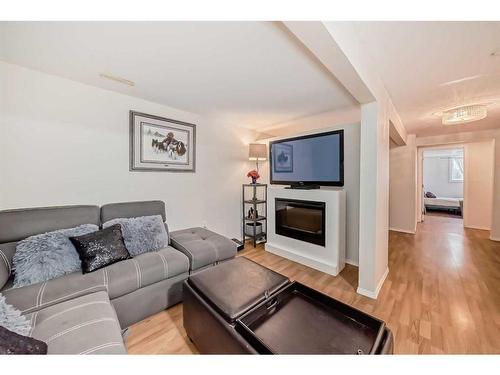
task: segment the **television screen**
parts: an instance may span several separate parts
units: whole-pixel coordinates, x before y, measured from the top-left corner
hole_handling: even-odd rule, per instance
[[[332,131],[332,132],[303,136],[275,141],[270,143],[270,155],[271,183],[276,184],[311,184],[324,185],[343,186],[343,130]]]

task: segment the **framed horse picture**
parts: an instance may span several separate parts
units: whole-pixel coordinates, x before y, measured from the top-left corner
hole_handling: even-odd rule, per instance
[[[130,171],[158,171],[181,172],[195,172],[196,142],[196,125],[184,122],[147,114],[134,111],[130,111]]]

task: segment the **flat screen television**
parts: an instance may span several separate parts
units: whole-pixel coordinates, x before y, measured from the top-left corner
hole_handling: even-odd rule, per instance
[[[271,184],[284,184],[289,185],[293,188],[304,187],[302,188],[325,186],[344,186],[343,163],[344,158],[343,149],[343,130],[337,130],[328,132],[278,140],[270,143],[269,151],[270,153],[270,178]]]

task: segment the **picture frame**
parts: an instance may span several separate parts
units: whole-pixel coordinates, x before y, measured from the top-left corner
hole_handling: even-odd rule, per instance
[[[275,145],[275,150],[273,153],[273,164],[274,172],[281,173],[293,173],[293,146],[289,144],[283,143],[279,143]]]
[[[185,122],[139,112],[131,110],[129,114],[130,136],[130,171],[155,171],[178,172],[190,172],[194,173],[196,169],[196,125]]]

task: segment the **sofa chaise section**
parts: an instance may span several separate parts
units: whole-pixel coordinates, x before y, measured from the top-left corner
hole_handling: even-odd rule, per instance
[[[126,354],[126,349],[121,334],[120,325],[114,309],[105,290],[85,295],[56,304],[37,311],[25,316],[32,322],[32,337],[46,342],[48,346],[48,354]]]

